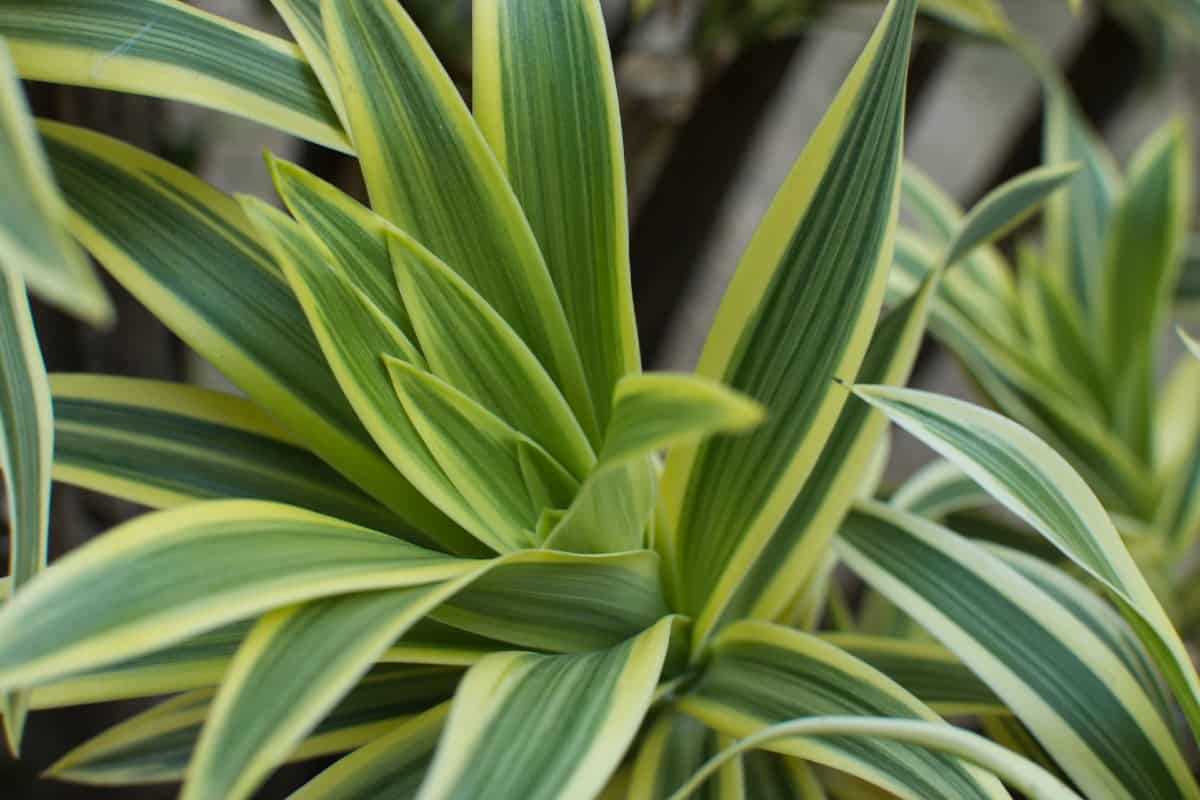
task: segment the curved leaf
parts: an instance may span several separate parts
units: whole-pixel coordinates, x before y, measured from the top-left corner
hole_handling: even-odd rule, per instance
[[[237,498],[268,500],[301,507],[383,531],[404,534],[408,526],[306,450],[294,436],[281,429],[254,404],[241,398],[181,384],[112,376],[56,374],[50,378],[55,414],[55,479],[156,508],[168,508],[200,500]]]
[[[177,0],[0,0],[0,35],[9,40],[19,73],[27,79],[116,90],[185,101],[233,113],[333,148],[348,151],[350,146],[315,75],[295,45],[199,10]]]
[[[487,0],[473,4],[474,114],[481,130],[512,185],[544,255],[581,356],[600,430],[606,430],[614,386],[624,375],[641,371],[630,279],[625,167],[616,87],[600,3],[595,0],[546,0],[537,4],[512,0]]]

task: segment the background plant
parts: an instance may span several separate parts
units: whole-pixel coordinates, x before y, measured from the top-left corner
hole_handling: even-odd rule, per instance
[[[1079,790],[1093,797],[1196,796],[1197,790],[1174,736],[1162,673],[1193,727],[1200,718],[1195,669],[1092,492],[1048,447],[1016,425],[969,405],[895,388],[908,374],[941,273],[1058,188],[1068,171],[1042,171],[1003,188],[957,227],[937,267],[875,327],[889,273],[899,194],[904,75],[916,3],[894,1],[745,255],[696,376],[640,374],[629,298],[622,166],[611,69],[595,3],[478,3],[474,116],[402,11],[385,2],[276,3],[303,50],[161,0],[107,7],[85,19],[75,2],[0,4],[18,70],[29,77],[160,93],[237,112],[358,154],[373,201],[370,211],[288,163],[268,162],[290,217],[253,198],[229,198],[179,169],[112,139],[51,122],[38,130],[69,210],[65,224],[110,272],[245,391],[248,399],[118,377],[53,376],[55,476],[160,508],[70,555],[19,589],[0,614],[0,687],[9,692],[8,729],[18,739],[22,701],[36,708],[136,695],[179,694],[63,757],[54,776],[106,784],[185,778],[184,797],[246,797],[284,760],[352,750],[300,796],[514,796],[669,795],[733,738],[756,734],[770,754],[725,754],[712,792],[818,791],[805,762],[819,763],[907,798],[1005,796],[989,769],[1032,796],[1070,796],[1055,776],[940,720],[963,710],[1020,719]],[[1106,588],[1133,628],[1102,603],[1068,602],[1078,584],[1054,567],[987,550],[918,517],[863,500],[885,420],[846,392],[853,391],[924,436]],[[841,558],[943,641],[947,650],[896,640],[817,636],[802,630],[833,557]],[[21,553],[43,553],[44,515],[14,532]],[[44,467],[15,498],[39,509],[48,487]],[[32,364],[28,324],[12,334]],[[10,451],[46,455],[43,436]],[[47,399],[33,397],[37,419],[49,420]]]

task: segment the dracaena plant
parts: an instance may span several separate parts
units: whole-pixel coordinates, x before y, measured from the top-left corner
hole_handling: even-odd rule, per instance
[[[1196,554],[1200,517],[1200,364],[1185,356],[1178,358],[1164,383],[1157,380],[1173,311],[1193,304],[1186,267],[1192,208],[1192,159],[1187,128],[1180,119],[1168,122],[1141,145],[1124,174],[1056,82],[1049,85],[1044,155],[1048,164],[1078,163],[1080,170],[1050,201],[1045,214],[1041,247],[1028,239],[1021,242],[1015,274],[996,250],[982,250],[946,281],[933,313],[932,330],[956,353],[991,404],[1053,444],[1085,478],[1116,519],[1130,547],[1185,632],[1195,632],[1200,612]],[[935,263],[939,241],[957,224],[958,210],[914,168],[905,179],[905,192],[920,231],[901,231],[892,287],[899,295]],[[986,501],[972,481],[951,465],[938,462],[899,490],[898,503],[936,516],[965,511],[964,524],[980,519],[970,509]]]
[[[174,696],[68,753],[49,776],[103,785],[180,780],[190,800],[247,798],[285,761],[349,752],[297,793],[298,798],[556,798],[816,795],[851,778],[909,800],[1007,797],[999,776],[1030,798],[1108,797],[1194,797],[1199,794],[1171,725],[1176,702],[1194,731],[1200,721],[1197,678],[1175,633],[1092,492],[1050,448],[1019,426],[969,405],[903,389],[942,270],[985,242],[1064,179],[1040,174],[1008,186],[959,226],[941,264],[879,322],[898,212],[905,73],[916,0],[892,0],[835,101],[787,179],[734,277],[695,376],[642,374],[634,335],[617,103],[598,3],[588,0],[477,0],[472,114],[401,7],[389,0],[275,0],[298,47],[165,0],[0,0],[0,27],[22,76],[157,94],[226,109],[358,155],[372,202],[369,210],[290,163],[268,160],[287,214],[253,198],[234,198],[130,145],[59,123],[28,124],[14,77],[6,73],[3,164],[23,191],[4,193],[3,451],[10,490],[14,592],[0,612],[0,689],[9,741],[16,746],[26,710],[167,693]],[[23,286],[100,320],[108,306],[63,226],[144,304],[245,392],[245,397],[122,377],[43,375]],[[863,499],[886,422],[873,403],[940,447],[1110,593],[1120,615],[1055,567],[983,547],[919,517]],[[815,634],[810,623],[830,564],[841,558],[945,644]],[[53,477],[157,508],[44,568],[47,494]],[[998,718],[1035,738],[1058,775],[939,716],[966,713]]]

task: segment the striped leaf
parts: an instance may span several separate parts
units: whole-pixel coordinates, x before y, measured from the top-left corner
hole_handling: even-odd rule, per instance
[[[339,760],[290,796],[290,800],[373,800],[384,797],[415,797],[430,764],[451,705],[444,704],[399,725],[392,731]]]
[[[107,786],[176,782],[183,779],[207,718],[213,713],[213,690],[202,690],[177,696],[110,729],[68,753],[47,771],[47,776],[71,782]],[[345,696],[304,742],[287,755],[289,762],[346,752],[374,741],[417,715],[445,702],[453,694],[462,674],[459,670],[422,667],[388,667],[375,670]]]
[[[1190,142],[1184,123],[1169,123],[1143,146],[1133,163],[1123,197],[1112,219],[1109,245],[1099,280],[1099,328],[1114,407],[1114,428],[1147,463],[1152,462],[1152,415],[1161,328],[1170,314],[1173,289],[1179,275],[1191,221],[1191,165]]]
[[[1030,525],[1109,591],[1169,682],[1194,731],[1200,731],[1200,679],[1178,634],[1129,554],[1104,509],[1084,482],[1057,453],[1023,427],[991,412],[951,398],[938,397],[917,391],[882,387],[858,387],[856,393],[885,412],[894,421],[960,467],[998,501]]]
[[[948,249],[943,261],[948,265],[955,263],[978,247],[1000,238],[1036,211],[1046,199],[1068,182],[1078,170],[1078,164],[1061,164],[1034,169],[1008,181],[990,192],[976,204],[963,220]]]
[[[413,321],[420,346],[429,362],[430,370],[542,446],[576,477],[583,478],[596,459],[588,439],[556,385],[526,345],[478,293],[426,249],[406,235],[396,233],[388,236],[398,284]]]
[[[43,709],[155,696],[217,686],[237,649],[252,625],[252,621],[247,620],[224,626],[152,653],[72,675],[64,679],[36,687],[32,692],[31,709]]]
[[[484,136],[504,170],[537,238],[581,355],[599,428],[606,429],[614,387],[623,375],[641,371],[630,279],[625,167],[616,87],[600,3],[595,0],[548,0],[536,4],[514,0],[487,0],[473,4],[474,115]]]
[[[882,717],[820,716],[771,726],[733,745],[708,762],[687,784],[668,800],[686,800],[711,774],[725,765],[727,761],[755,748],[766,747],[789,753],[804,749],[807,737],[840,737],[909,746],[934,755],[955,756],[1001,777],[1030,800],[1082,800],[1054,776],[1035,764],[977,735],[942,724]]]
[[[888,424],[884,416],[871,413],[863,404],[853,403],[845,405],[814,469],[777,530],[725,607],[713,604],[724,622],[749,616],[758,619],[778,619],[802,588],[810,583],[815,570],[826,557],[839,521],[859,493],[862,477]],[[859,380],[897,384],[906,383],[921,344],[931,299],[937,288],[939,274],[927,278],[916,294],[891,311],[878,327],[859,372]],[[701,618],[702,625],[712,618]]]
[[[692,375],[641,374],[626,376],[618,382],[612,403],[612,416],[596,466],[580,488],[564,516],[556,524],[545,541],[546,547],[579,552],[619,552],[642,547],[646,543],[644,533],[654,508],[657,479],[652,457],[656,451],[718,433],[734,433],[748,430],[761,422],[763,413],[758,404],[711,381]]]
[[[349,144],[314,73],[295,45],[196,9],[178,0],[0,0],[0,35],[8,38],[19,74],[28,79],[136,93],[189,102],[236,114],[336,149],[348,151]]]
[[[555,379],[593,442],[599,438],[596,419],[584,374],[563,309],[533,233],[508,182],[455,87],[410,18],[398,3],[379,3],[372,0],[324,0],[321,10],[354,142],[374,208],[457,271],[516,331]]]
[[[1003,39],[1011,33],[1011,27],[1002,6],[994,0],[921,0],[921,11],[971,33]]]
[[[478,517],[478,529],[473,533],[497,552],[509,552],[536,545],[534,531],[547,494],[558,508],[570,498],[577,486],[573,478],[544,451],[473,400],[444,381],[403,361],[385,357],[384,363],[408,419],[448,481]],[[532,472],[547,491],[534,493],[525,475]]]
[[[681,709],[728,736],[743,737],[788,720],[829,715],[907,718],[937,723],[938,716],[893,681],[847,653],[815,637],[772,624],[743,621],[727,627],[715,638],[708,664],[700,678],[680,702]],[[844,771],[908,800],[1000,798],[1008,797],[997,782],[955,760],[904,745],[870,740],[832,737],[810,740],[788,748],[787,753]]]
[[[1011,713],[988,686],[982,681],[952,652],[937,644],[900,639],[852,634],[822,634],[822,639],[857,658],[885,675],[942,716],[979,714],[1000,715]]]
[[[1198,791],[1168,727],[1151,699],[1117,653],[1066,605],[982,548],[930,522],[878,504],[864,502],[842,527],[840,551],[848,566],[905,611],[963,660],[1019,717],[1064,770],[1088,795],[1108,797],[1198,797]]]
[[[404,409],[396,397],[383,362],[383,356],[397,356],[423,364],[422,356],[403,334],[344,274],[332,268],[320,241],[284,215],[256,198],[242,197],[243,208],[275,256],[300,305],[341,391],[374,441],[399,472],[397,495],[404,504],[428,518],[424,532],[455,553],[479,554],[483,551],[471,535],[478,537],[484,527],[477,514],[465,502],[430,455]],[[463,528],[456,528],[441,512]]]
[[[722,381],[766,406],[768,421],[748,437],[718,439],[672,452],[663,479],[664,502],[675,533],[669,549],[678,556],[683,583],[683,607],[694,615],[724,603],[764,548],[814,468],[847,395],[832,379],[856,374],[867,347],[880,306],[890,262],[897,207],[906,68],[916,0],[893,0],[837,97],[799,159],[742,258],[719,311],[698,367],[699,374]],[[707,635],[707,627],[697,625],[696,636]],[[864,200],[847,206],[846,197]]]
[[[0,269],[20,278],[40,298],[93,323],[110,323],[114,313],[109,299],[86,257],[65,231],[66,207],[51,174],[11,59],[8,46],[0,38],[0,180],[6,188],[0,205]],[[0,32],[5,23],[0,15]]]
[[[268,156],[268,162],[277,192],[293,216],[324,245],[333,265],[370,299],[372,303],[416,345],[417,339],[397,285],[387,242],[388,223],[339,189],[294,164]]]
[[[901,485],[889,499],[890,504],[913,514],[935,520],[957,512],[976,508],[993,503],[991,497],[957,466],[949,461],[936,460],[916,472]]]
[[[119,527],[66,556],[0,610],[0,688],[22,688],[144,654],[204,632],[285,605],[337,594],[426,584],[462,575],[472,564],[394,538],[296,508],[257,501],[214,501],[146,515]],[[253,541],[254,558],[247,558],[247,538]]]
[[[299,434],[313,451],[418,530],[433,534],[448,523],[405,483],[376,448],[343,397],[299,306],[267,250],[254,241],[252,228],[235,201],[182,170],[128,145],[78,128],[43,122],[41,129],[55,172],[74,214],[71,229],[121,283],[184,340],[290,430]]]
[[[336,109],[338,117],[344,125],[346,121],[345,109],[325,34],[320,7],[322,0],[271,0],[272,5],[283,20],[312,69],[331,105]]]
[[[1055,75],[1046,75],[1045,79],[1046,105],[1043,138],[1043,160],[1047,165],[1078,164],[1081,169],[1070,182],[1068,191],[1053,197],[1047,205],[1045,218],[1048,261],[1058,272],[1058,282],[1068,290],[1074,307],[1089,317],[1099,310],[1099,280],[1101,273],[1096,267],[1104,261],[1105,240],[1120,187],[1120,175],[1114,160],[1084,117],[1067,89]]]
[[[17,591],[44,569],[48,556],[51,468],[54,444],[53,416],[47,379],[25,288],[20,278],[10,270],[0,270],[0,468],[3,472],[7,511],[9,592]],[[15,754],[19,750],[29,697],[24,692],[0,693],[0,711],[9,748]]]
[[[433,612],[434,619],[458,629],[524,649],[568,653],[579,653],[615,647],[650,627],[669,612],[664,600],[659,579],[661,564],[655,552],[643,551],[612,555],[578,555],[537,549],[510,554],[494,561],[474,575],[458,593]]]
[[[322,599],[269,612],[255,624],[233,660],[217,694],[192,759],[181,798],[185,800],[232,800],[251,796],[272,771],[283,762],[351,688],[355,686],[383,651],[401,634],[456,587],[451,583]]]
[[[269,500],[297,506],[387,532],[407,533],[407,526],[309,452],[296,437],[280,428],[253,403],[238,397],[180,384],[111,376],[57,374],[50,379],[55,415],[54,479],[156,508],[167,508],[201,500],[235,498]]]
[[[438,751],[418,797],[422,800],[449,797],[523,798],[591,797],[602,789],[637,732],[663,668],[675,620],[667,617],[639,636],[610,649],[571,655],[541,655],[530,653],[508,653],[489,656],[468,672],[456,695]]]
[[[684,785],[700,766],[730,743],[728,739],[692,717],[666,709],[648,728],[636,755],[626,800],[663,800]],[[701,800],[743,800],[745,779],[740,762],[731,763],[694,795]]]

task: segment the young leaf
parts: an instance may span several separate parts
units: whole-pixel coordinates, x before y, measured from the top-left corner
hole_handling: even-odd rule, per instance
[[[675,539],[667,545],[679,558],[684,607],[695,615],[727,599],[729,588],[713,593],[719,583],[736,584],[763,549],[816,464],[847,395],[832,379],[856,374],[867,347],[882,300],[896,223],[906,68],[916,0],[893,0],[837,97],[799,159],[745,253],[719,311],[698,368],[699,374],[721,381],[761,402],[767,409],[767,422],[749,436],[718,439],[672,452],[663,479],[663,497]],[[844,200],[852,196],[862,201],[847,205]]]
[[[591,440],[597,441],[599,433],[584,373],[565,314],[531,228],[499,166],[454,85],[407,14],[398,3],[369,0],[324,0],[321,11],[352,133],[374,209],[453,268],[512,326],[558,383]]]
[[[590,653],[551,656],[528,653],[508,653],[489,656],[469,671],[455,698],[439,749],[418,797],[423,800],[451,797],[481,797],[540,800],[558,797],[591,797],[604,786],[634,737],[649,705],[667,655],[675,618],[666,618],[639,636],[613,648]]]
[[[0,36],[8,38],[19,73],[27,79],[137,93],[188,102],[236,114],[347,153],[350,146],[315,75],[295,45],[199,10],[179,0],[131,0],[99,4],[86,0],[4,0]]]
[[[20,278],[39,297],[92,323],[111,324],[114,312],[106,293],[85,255],[65,231],[66,207],[50,172],[4,40],[0,38],[0,175],[6,188],[0,203],[0,269]]]
[[[961,401],[913,390],[878,387],[857,387],[854,392],[958,466],[1009,510],[1018,515],[1109,591],[1166,677],[1195,732],[1200,730],[1200,679],[1178,634],[1133,560],[1100,502],[1064,459],[1026,429],[998,415]]]
[[[299,439],[283,430],[253,403],[242,398],[186,385],[112,376],[56,374],[50,380],[55,414],[54,479],[155,508],[168,508],[202,500],[235,498],[268,500],[301,507],[378,530],[411,535],[407,525],[301,446]]]
[[[474,113],[481,130],[509,180],[537,238],[580,351],[600,429],[606,430],[613,390],[621,376],[641,370],[630,283],[625,169],[616,87],[600,3],[595,0],[548,0],[532,3],[515,0],[483,0],[474,4]]]
[[[486,409],[442,380],[403,361],[385,356],[384,364],[407,417],[446,477],[481,521],[476,536],[498,552],[508,552],[534,546],[533,533],[542,508],[536,506],[526,481],[520,452],[526,453],[538,473],[549,476],[551,486],[568,486],[567,497],[574,488],[572,479],[550,456]]]
[[[1024,723],[1088,795],[1136,798],[1152,796],[1195,797],[1199,794],[1171,732],[1154,703],[1118,656],[1063,604],[980,547],[932,523],[876,503],[862,503],[842,527],[840,552],[851,568],[919,622],[971,667]]]
[[[588,439],[556,385],[534,355],[510,327],[465,281],[418,243],[400,232],[388,233],[395,273],[422,349],[433,372],[542,446],[576,477],[581,479],[594,464],[595,456]]]
[[[730,736],[745,737],[777,723],[799,718],[841,714],[909,718],[941,723],[937,715],[885,676],[850,655],[813,636],[768,623],[740,622],[725,628],[714,641],[709,662],[699,681],[680,701],[681,710]],[[808,740],[786,750],[792,755],[842,770],[904,798],[963,800],[967,798],[1006,798],[1006,794],[996,781],[952,759],[891,742],[859,742],[838,738]]]
[[[1072,178],[1078,172],[1078,165],[1069,163],[1038,168],[1025,173],[992,190],[965,217],[947,250],[944,261],[947,265],[952,265],[978,247],[998,239],[1033,213],[1050,196]]]
[[[0,609],[0,689],[22,688],[147,653],[193,636],[276,607],[337,594],[427,584],[464,574],[473,564],[337,520],[287,506],[256,501],[233,500],[203,503],[145,515],[117,528],[66,556]]]
[[[300,226],[258,199],[245,197],[241,199],[249,217],[275,255],[311,327],[340,390],[382,452],[400,474],[395,482],[404,488],[401,496],[414,517],[418,512],[427,520],[421,530],[452,551],[475,556],[485,552],[474,538],[487,529],[453,486],[426,448],[395,394],[382,360],[385,355],[402,357],[423,365],[423,358],[410,341],[341,273],[330,267],[322,244]]]

